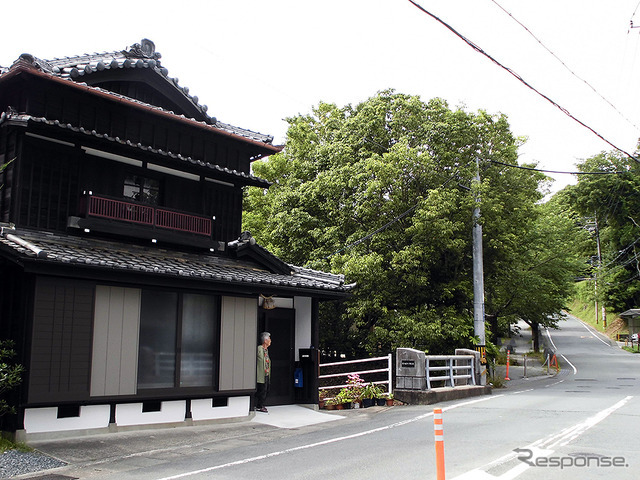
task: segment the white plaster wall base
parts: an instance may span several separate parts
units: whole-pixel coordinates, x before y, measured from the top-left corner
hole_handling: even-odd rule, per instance
[[[199,399],[191,401],[191,412],[193,421],[211,420],[218,419],[238,417],[245,417],[249,415],[250,401],[250,397],[232,397],[228,398],[228,406],[212,407],[212,399]]]
[[[109,424],[110,413],[110,409],[109,405],[91,405],[87,406],[80,406],[79,417],[58,418],[58,407],[34,408],[26,409],[24,416],[24,427],[27,434],[35,433],[56,432],[103,428],[107,428]]]
[[[116,405],[116,426],[123,426],[144,425],[183,422],[185,418],[186,401],[182,400],[178,401],[171,401],[161,402],[161,411],[151,412],[142,412],[143,403],[120,404]]]

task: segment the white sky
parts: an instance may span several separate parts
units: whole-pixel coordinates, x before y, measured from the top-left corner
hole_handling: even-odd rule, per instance
[[[209,107],[208,113],[224,122],[274,136],[276,145],[284,142],[287,125],[283,118],[306,113],[321,101],[354,105],[387,88],[428,99],[441,96],[453,107],[507,114],[514,134],[529,137],[520,151],[520,162],[538,162],[541,168],[575,171],[575,162],[612,148],[480,54],[406,0],[326,0],[319,2],[300,0],[184,0],[180,2],[142,2],[115,0],[105,2],[32,0],[3,2],[0,11],[4,37],[0,44],[0,65],[9,66],[23,51],[44,59],[122,49],[147,37],[153,41],[171,75]],[[492,0],[423,0],[419,3],[619,147],[633,154],[640,134],[640,119],[639,58],[640,29],[628,29],[631,18],[640,26],[640,11],[634,16],[640,0],[496,0],[582,78],[619,110],[615,110],[581,80],[573,76]],[[554,190],[574,181],[570,175],[553,175],[557,180]]]

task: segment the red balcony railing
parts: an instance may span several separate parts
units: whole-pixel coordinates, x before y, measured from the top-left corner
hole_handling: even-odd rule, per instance
[[[155,214],[155,225],[158,227],[210,236],[211,234],[211,219],[206,217],[200,217],[162,209],[156,209]]]
[[[133,223],[148,225],[153,225],[154,213],[154,208],[150,206],[141,205],[123,201],[116,200],[95,196],[89,196],[88,215],[92,216],[125,221]]]
[[[163,208],[157,208],[145,205],[97,196],[88,195],[87,216],[98,217],[178,231],[207,236],[211,236],[212,226],[211,218],[187,214]]]

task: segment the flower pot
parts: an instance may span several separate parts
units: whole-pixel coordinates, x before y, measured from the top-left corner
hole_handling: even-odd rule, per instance
[[[334,410],[336,409],[336,405],[334,404],[325,404],[325,408],[328,410]]]
[[[377,398],[376,400],[376,404],[379,406],[385,406],[386,404],[386,399],[382,398]]]
[[[386,399],[386,406],[393,406],[394,404],[394,400],[392,399]]]
[[[375,399],[363,399],[363,407],[366,408],[370,407],[374,405],[375,405]]]
[[[340,403],[338,404],[336,404],[335,407],[336,410],[343,410],[344,408],[344,404]]]

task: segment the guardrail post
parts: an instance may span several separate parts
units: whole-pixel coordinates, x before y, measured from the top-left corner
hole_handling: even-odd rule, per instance
[[[546,362],[548,375],[549,376],[551,375],[550,370],[550,356],[551,355],[547,354],[547,358],[545,364]]]
[[[475,370],[475,357],[471,357],[469,361],[470,363],[470,370],[471,380],[471,384],[475,386],[476,385]]]
[[[455,380],[454,375],[455,377],[454,368],[454,359],[450,357],[447,361],[449,364],[449,382],[451,387],[455,387]]]
[[[392,365],[393,367],[392,358],[392,353],[388,354],[388,392],[390,396],[393,392],[393,384]]]
[[[445,480],[445,471],[444,448],[444,440],[443,423],[442,408],[437,408],[433,410],[434,414],[434,432],[435,442],[436,464],[436,480]]]

